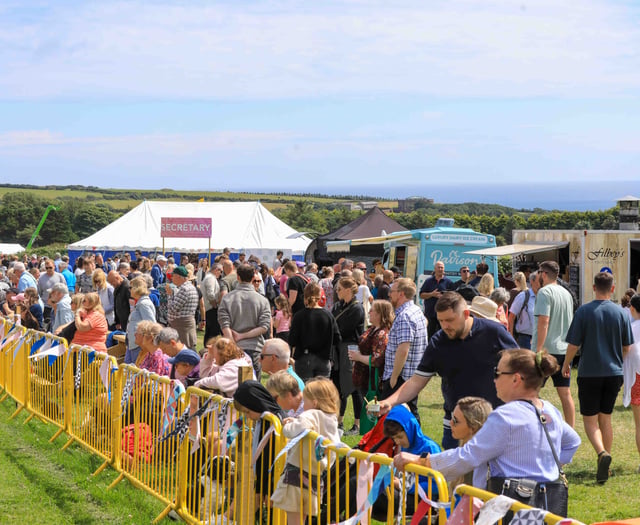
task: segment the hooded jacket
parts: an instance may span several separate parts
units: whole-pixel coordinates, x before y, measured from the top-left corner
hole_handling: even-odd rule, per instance
[[[424,453],[429,453],[433,454],[441,452],[441,448],[438,444],[428,437],[424,435],[417,420],[409,410],[402,404],[391,409],[387,416],[386,421],[394,421],[400,424],[407,436],[409,443],[409,447],[402,447],[402,451],[418,455]],[[428,495],[429,483],[428,477],[420,476],[420,484]],[[438,492],[437,487],[434,482],[432,485],[432,497],[436,499]],[[412,495],[416,489],[412,486],[407,492]]]

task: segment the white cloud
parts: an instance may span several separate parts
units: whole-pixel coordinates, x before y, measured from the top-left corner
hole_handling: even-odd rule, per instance
[[[208,98],[287,98],[379,93],[412,93],[445,96],[610,96],[636,92],[640,86],[640,59],[630,51],[640,48],[640,33],[637,8],[630,4],[601,0],[583,2],[539,0],[523,7],[522,2],[460,0],[442,3],[420,1],[399,3],[343,2],[190,3],[172,2],[62,3],[25,13],[25,7],[6,8],[0,16],[0,98]]]
[[[258,151],[271,148],[275,144],[281,144],[291,138],[288,134],[280,132],[236,131],[229,131],[205,133],[169,134],[152,134],[80,137],[76,136],[66,136],[60,133],[52,133],[47,130],[33,130],[29,131],[12,131],[0,134],[0,152],[3,157],[41,155],[54,153],[58,157],[92,158],[97,160],[101,157],[108,158],[114,155],[118,156],[117,162],[126,161],[127,155],[138,157],[147,157],[151,155],[163,157],[189,157],[203,152],[214,154],[221,152],[229,152],[235,154],[239,152]]]

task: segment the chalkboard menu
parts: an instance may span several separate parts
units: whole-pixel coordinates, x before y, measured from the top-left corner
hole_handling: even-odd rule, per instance
[[[577,296],[579,301],[581,301],[580,290],[580,269],[579,265],[569,265],[569,285],[572,290]]]

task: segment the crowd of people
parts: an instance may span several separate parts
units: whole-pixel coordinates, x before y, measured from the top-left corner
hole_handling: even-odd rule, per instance
[[[17,309],[25,326],[58,334],[75,343],[106,351],[107,333],[120,330],[127,335],[126,363],[236,399],[236,408],[257,420],[265,407],[283,419],[285,436],[293,437],[306,428],[335,440],[360,433],[361,417],[368,417],[367,394],[375,390],[380,425],[397,446],[394,464],[400,470],[409,462],[437,468],[453,485],[465,481],[481,488],[506,486],[505,480],[525,478],[542,487],[562,479],[561,464],[569,463],[581,442],[575,427],[575,407],[570,388],[572,362],[580,350],[577,376],[580,411],[587,436],[596,454],[596,480],[602,484],[609,478],[613,437],[611,414],[624,377],[624,404],[631,404],[636,424],[636,441],[640,452],[640,344],[640,297],[632,289],[621,307],[611,301],[614,277],[603,271],[594,280],[595,300],[576,309],[575,299],[560,278],[560,267],[551,260],[515,273],[510,288],[497,287],[485,263],[459,269],[459,275],[447,276],[444,262],[438,261],[420,289],[396,268],[384,269],[379,263],[369,270],[365,262],[342,259],[330,268],[285,259],[280,251],[272,262],[241,254],[233,261],[227,249],[210,264],[209,260],[123,254],[106,260],[99,254],[84,254],[71,268],[67,256],[5,261],[0,269],[0,312],[9,316]],[[318,513],[314,505],[298,508],[300,479],[317,472],[303,472],[295,449],[290,452],[285,473],[270,497],[272,504],[287,511],[292,524],[305,522],[305,512]],[[435,375],[440,377],[444,414],[441,446],[422,433],[417,397]],[[551,379],[561,401],[562,412],[538,396],[547,379]],[[351,397],[353,426],[344,429],[344,418]],[[251,380],[240,383],[239,369],[250,370]],[[317,471],[329,466],[319,460],[309,463]],[[204,347],[198,348],[198,329],[204,331]]]

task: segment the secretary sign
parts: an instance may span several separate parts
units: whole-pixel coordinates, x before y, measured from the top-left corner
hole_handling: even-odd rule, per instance
[[[173,218],[161,217],[161,238],[210,238],[212,231],[212,222],[211,218]]]

